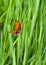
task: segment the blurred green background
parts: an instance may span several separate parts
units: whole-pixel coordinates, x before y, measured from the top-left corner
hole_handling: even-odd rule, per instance
[[[0,65],[46,65],[46,0],[0,0]],[[14,20],[18,20],[21,24],[22,22],[23,27],[22,28],[22,33],[17,35],[16,34],[12,34],[8,32],[15,29],[14,22]]]

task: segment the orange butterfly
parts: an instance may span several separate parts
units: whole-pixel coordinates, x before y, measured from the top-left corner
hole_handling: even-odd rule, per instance
[[[19,21],[15,20],[15,22],[16,30],[11,31],[10,33],[14,34],[18,34],[21,33],[22,29],[22,25]]]

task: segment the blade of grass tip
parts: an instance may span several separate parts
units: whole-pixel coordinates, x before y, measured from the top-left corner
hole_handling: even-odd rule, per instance
[[[43,51],[43,53],[41,57],[40,58],[41,61],[46,52],[46,46]]]
[[[34,65],[35,61],[35,55],[34,58],[31,60],[30,65]]]
[[[29,64],[32,65],[33,65],[33,61]]]
[[[28,61],[27,65],[30,63],[31,63],[31,62],[35,57],[35,55],[33,55]]]
[[[0,18],[0,20],[4,17],[7,12],[7,9],[2,15]]]
[[[39,6],[39,1],[41,0],[36,0],[38,1],[35,1],[34,9],[32,21],[31,26],[31,31],[29,32],[31,32],[29,37],[28,40],[28,47],[30,45],[30,41],[32,36],[34,27],[35,25],[37,14]]]
[[[13,46],[14,46],[18,40],[18,38],[14,41]]]

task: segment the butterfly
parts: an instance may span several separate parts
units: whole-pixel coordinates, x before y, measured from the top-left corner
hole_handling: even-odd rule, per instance
[[[15,23],[14,21],[16,28],[17,29],[10,32],[10,33],[14,34],[18,34],[21,33],[22,29],[22,25],[19,21],[15,20]]]

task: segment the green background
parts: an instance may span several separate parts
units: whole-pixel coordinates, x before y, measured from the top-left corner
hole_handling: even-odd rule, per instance
[[[46,65],[46,0],[0,0],[0,65]],[[22,25],[22,33],[18,34],[19,35],[9,33],[10,31],[15,29],[14,22],[16,20],[18,20]]]

